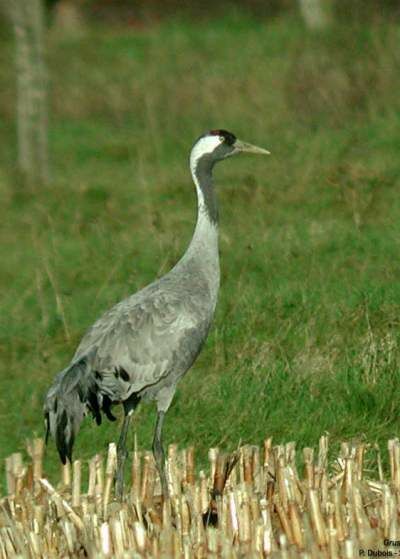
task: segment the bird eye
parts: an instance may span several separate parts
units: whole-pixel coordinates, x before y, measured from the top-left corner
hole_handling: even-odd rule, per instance
[[[222,144],[225,140],[225,137],[223,136],[219,136],[219,139]]]

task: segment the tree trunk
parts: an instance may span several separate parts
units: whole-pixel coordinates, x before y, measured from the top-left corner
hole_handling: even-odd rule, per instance
[[[58,37],[60,36],[70,38],[81,38],[85,33],[85,24],[79,3],[73,0],[59,0],[54,7],[54,14],[53,27]]]
[[[301,13],[306,25],[308,28],[317,30],[326,28],[330,24],[332,17],[332,0],[299,0],[300,8]]]
[[[39,182],[46,183],[49,177],[48,150],[48,122],[47,99],[47,75],[44,57],[44,12],[42,0],[14,0],[7,5],[15,31],[16,57],[17,91],[17,127],[18,149],[18,166],[24,179],[29,183]]]

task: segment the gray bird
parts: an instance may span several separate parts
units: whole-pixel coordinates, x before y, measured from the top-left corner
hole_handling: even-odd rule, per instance
[[[73,444],[83,418],[89,411],[100,425],[102,412],[111,420],[116,420],[111,411],[112,404],[123,403],[124,418],[117,449],[117,463],[116,484],[117,494],[122,497],[124,463],[127,455],[126,441],[129,424],[133,412],[141,400],[155,400],[157,407],[157,418],[153,442],[153,452],[160,477],[163,496],[168,496],[162,435],[164,418],[174,396],[178,382],[191,366],[200,352],[209,331],[216,305],[220,279],[218,244],[218,206],[212,178],[214,164],[233,155],[242,153],[269,154],[266,150],[238,140],[233,134],[224,130],[212,130],[197,139],[190,153],[190,169],[197,193],[198,205],[197,223],[192,239],[184,255],[166,275],[115,305],[93,324],[84,336],[70,364],[57,375],[45,398],[44,411],[47,428],[46,441],[50,432],[55,441],[62,462],[71,461]]]

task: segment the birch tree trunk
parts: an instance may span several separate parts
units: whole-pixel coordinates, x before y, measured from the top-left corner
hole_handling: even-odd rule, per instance
[[[58,37],[63,36],[61,37],[80,38],[85,34],[85,22],[80,8],[80,4],[75,0],[59,0],[54,7],[54,16],[53,27],[54,31]]]
[[[317,30],[326,28],[330,24],[332,17],[332,0],[299,0],[300,10],[303,18],[307,27],[311,29]]]
[[[31,184],[35,182],[47,183],[49,176],[48,147],[47,75],[44,57],[44,11],[42,0],[13,0],[7,3],[7,8],[13,24],[15,35],[17,87],[17,127],[18,149],[18,166],[24,179]]]

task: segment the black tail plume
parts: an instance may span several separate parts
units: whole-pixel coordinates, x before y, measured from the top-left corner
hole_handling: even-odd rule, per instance
[[[93,410],[93,403],[88,401],[89,394],[91,393],[91,384],[89,367],[86,358],[82,358],[81,360],[73,364],[58,375],[48,392],[45,400],[44,411],[47,427],[46,439],[47,441],[49,431],[55,441],[62,464],[65,464],[67,460],[72,461],[72,453],[74,441],[85,413],[88,405]]]

